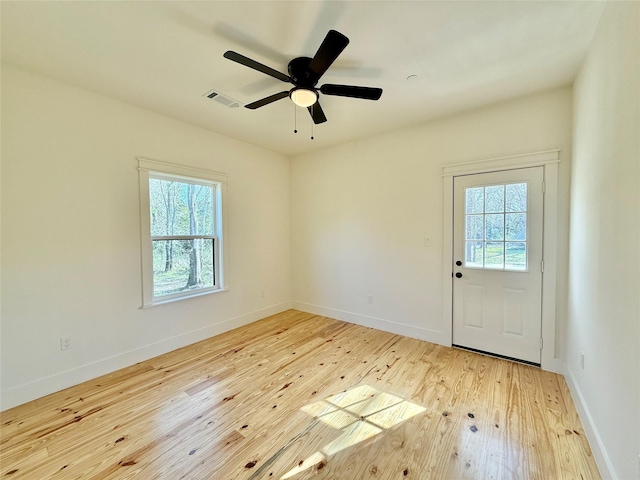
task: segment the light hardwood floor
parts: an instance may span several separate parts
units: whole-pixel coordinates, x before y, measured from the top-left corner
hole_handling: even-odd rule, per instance
[[[1,478],[40,479],[305,479],[309,478],[343,480],[358,479],[595,479],[600,477],[564,379],[540,369],[441,346],[301,312],[291,310],[3,412],[1,416]]]

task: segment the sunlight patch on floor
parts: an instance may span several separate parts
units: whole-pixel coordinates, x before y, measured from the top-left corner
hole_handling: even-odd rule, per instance
[[[380,391],[368,385],[362,385],[331,396],[325,399],[303,406],[301,410],[313,416],[327,425],[341,431],[338,437],[323,447],[321,452],[316,452],[282,476],[280,480],[286,480],[325,461],[329,456],[362,442],[398,425],[408,419],[425,411],[425,408],[389,393]]]

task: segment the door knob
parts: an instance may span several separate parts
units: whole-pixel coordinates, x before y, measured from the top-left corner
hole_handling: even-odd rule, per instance
[[[461,266],[462,264],[463,263],[459,260],[454,263],[458,266]]]
[[[462,273],[458,272],[456,273],[455,274],[456,278],[461,278],[463,276]]]

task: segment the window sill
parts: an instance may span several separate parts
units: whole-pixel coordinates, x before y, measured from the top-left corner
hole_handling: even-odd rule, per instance
[[[139,308],[144,309],[152,308],[163,305],[197,297],[229,291],[229,288],[219,288],[221,289],[216,289],[197,292],[187,295],[160,300],[155,301],[149,304],[143,305]]]

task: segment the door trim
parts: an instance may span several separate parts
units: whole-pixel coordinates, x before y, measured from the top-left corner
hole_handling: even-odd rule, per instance
[[[558,168],[560,160],[560,150],[545,151],[446,165],[442,167],[444,200],[443,225],[443,269],[442,273],[443,285],[443,320],[444,338],[448,338],[448,346],[452,346],[453,328],[453,284],[452,280],[453,264],[453,207],[454,203],[453,180],[455,176],[466,175],[538,166],[542,166],[545,185],[543,220],[543,253],[544,265],[542,295],[542,319],[541,332],[543,340],[543,346],[541,350],[541,369],[561,373],[563,368],[561,359],[557,357],[556,332],[557,239]]]

